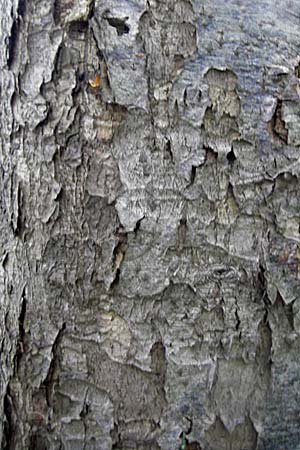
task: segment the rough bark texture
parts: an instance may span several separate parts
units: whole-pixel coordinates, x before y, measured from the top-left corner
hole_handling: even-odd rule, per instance
[[[0,0],[1,32],[1,216],[0,415],[2,422],[0,441],[2,450],[88,450],[129,449],[174,450],[178,448],[214,450],[295,450],[300,448],[299,396],[300,270],[300,162],[300,18],[298,1],[269,0]]]

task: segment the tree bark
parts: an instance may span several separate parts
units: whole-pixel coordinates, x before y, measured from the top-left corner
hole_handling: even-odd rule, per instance
[[[1,32],[1,266],[1,298],[0,443],[3,450],[101,450],[116,449],[299,450],[300,218],[299,157],[300,135],[300,36],[298,2],[281,0],[35,0],[0,0]]]

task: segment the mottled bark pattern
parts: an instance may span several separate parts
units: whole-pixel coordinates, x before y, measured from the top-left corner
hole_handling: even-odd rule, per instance
[[[0,385],[1,449],[6,450],[147,450],[174,450],[184,445],[189,450],[297,450],[300,440],[299,408],[300,258],[300,67],[300,27],[299,2],[279,0],[0,0],[1,32],[1,172],[1,244]]]

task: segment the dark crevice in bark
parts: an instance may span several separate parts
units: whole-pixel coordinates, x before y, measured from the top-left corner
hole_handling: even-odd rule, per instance
[[[261,298],[264,304],[267,311],[268,311],[271,305],[271,302],[268,297],[267,288],[267,281],[265,277],[265,271],[264,267],[260,264],[259,266],[259,270],[257,275],[257,279],[260,291]]]
[[[25,325],[24,327],[26,314],[27,306],[27,300],[25,294],[25,288],[24,288],[22,293],[21,300],[21,308],[19,317],[18,321],[19,327],[19,335],[16,354],[14,360],[14,376],[17,377],[19,371],[21,360],[25,350]]]
[[[117,268],[116,272],[115,273],[114,278],[111,284],[110,285],[110,289],[112,290],[117,286],[118,286],[120,278],[120,268]]]
[[[268,315],[266,311],[263,319],[260,323],[258,328],[258,332],[260,337],[260,341],[256,355],[256,362],[267,369],[269,376],[271,375],[272,350],[272,331],[268,319]]]
[[[189,186],[192,186],[195,180],[196,176],[196,172],[197,166],[193,165],[192,166],[191,170],[190,181]]]
[[[272,118],[268,123],[268,126],[269,130],[275,139],[279,140],[281,143],[286,144],[288,143],[288,130],[284,121],[282,117],[282,110],[283,104],[282,100],[278,100],[276,108]]]
[[[89,7],[88,20],[89,21],[94,17],[95,9],[95,0],[91,0]]]
[[[24,342],[25,333],[25,329],[24,325],[25,323],[25,319],[27,307],[27,300],[25,296],[25,288],[23,289],[22,298],[21,309],[19,319],[19,338],[22,343]]]
[[[74,36],[78,37],[78,35],[86,33],[89,25],[88,20],[80,20],[72,22],[69,25],[68,31],[70,35],[74,35]]]
[[[86,80],[86,75],[83,71],[82,73],[77,67],[75,75],[76,77],[76,82],[75,86],[72,91],[72,97],[74,101],[74,104],[76,104],[77,98],[80,93],[81,92]],[[76,133],[79,134],[79,132]]]
[[[181,217],[177,231],[177,240],[176,245],[178,252],[181,252],[182,251],[186,240],[187,230],[187,219],[184,213],[183,217]]]
[[[44,441],[46,440],[44,436],[38,431],[35,432],[31,434],[29,442],[30,442],[30,446],[29,449],[32,450],[48,450],[48,446],[46,442]]]
[[[293,302],[286,304],[283,299],[279,292],[277,290],[277,295],[275,305],[278,304],[284,313],[289,324],[291,330],[294,331],[294,319]]]
[[[60,353],[60,345],[62,341],[66,328],[66,323],[63,324],[56,337],[52,347],[52,358],[47,375],[42,385],[45,386],[46,394],[46,399],[48,407],[52,408],[53,404],[54,385],[57,383],[59,375],[60,367],[60,360],[61,356]]]
[[[234,166],[233,165],[236,159],[235,153],[234,152],[232,148],[231,151],[228,153],[227,153],[226,157],[228,162],[230,166]]]
[[[255,358],[257,363],[263,368],[265,374],[269,376],[269,381],[271,376],[272,350],[272,332],[269,321],[269,316],[272,304],[268,296],[267,289],[267,282],[264,268],[261,263],[259,266],[259,271],[257,276],[258,286],[258,290],[260,294],[262,300],[264,304],[264,314],[262,319],[258,327],[258,333],[260,337],[260,341],[257,349]]]
[[[187,90],[185,87],[183,95],[183,102],[184,106],[187,106]]]
[[[185,60],[184,56],[181,54],[174,56],[174,71],[172,72],[176,73],[182,69],[184,68],[184,64]]]
[[[202,450],[202,448],[199,442],[195,441],[189,442],[189,440],[187,437],[191,430],[188,432],[181,432],[179,436],[180,441],[179,450]]]
[[[124,256],[125,252],[127,248],[127,244],[128,234],[123,229],[119,229],[117,234],[118,242],[114,249],[113,254],[113,267],[117,266],[120,262],[120,258],[122,260]],[[122,257],[120,256],[123,255]]]
[[[24,20],[26,13],[26,0],[19,0],[18,5],[17,12],[18,16],[23,18]]]
[[[218,158],[218,153],[214,151],[211,147],[207,146],[205,146],[203,147],[206,153],[205,156],[205,162],[213,162],[217,160]]]
[[[171,144],[170,140],[168,140],[165,146],[165,149],[166,159],[169,159],[172,164],[174,164],[174,158],[171,146]]]
[[[118,36],[121,36],[129,33],[130,29],[129,25],[125,24],[128,19],[128,17],[124,18],[126,19],[121,19],[116,17],[112,17],[104,16],[103,17],[109,24],[111,26],[116,29]]]
[[[114,249],[113,253],[112,270],[115,271],[114,279],[110,285],[111,290],[119,284],[120,274],[120,268],[126,253],[127,247],[128,235],[122,227],[118,231],[116,237],[117,235],[118,242]]]
[[[197,169],[203,165],[203,163],[202,163],[198,165],[192,165],[191,167],[190,178],[189,185],[188,183],[187,188],[191,187],[194,183],[196,178],[197,173]]]
[[[18,50],[20,35],[20,22],[19,18],[15,19],[14,19],[9,40],[8,49],[8,57],[7,61],[8,69],[11,70],[15,61],[18,56]]]
[[[84,401],[82,409],[80,413],[80,416],[82,420],[84,428],[84,437],[83,450],[86,450],[87,440],[88,436],[88,432],[87,417],[89,413],[90,407],[90,406],[87,402],[87,400],[88,390],[87,390]]]
[[[58,25],[60,21],[60,13],[59,0],[54,0],[53,7],[53,17],[55,25]]]
[[[238,331],[240,327],[241,322],[238,314],[238,307],[236,307],[235,312],[236,324],[235,328],[237,332]]]
[[[176,99],[174,103],[173,115],[172,124],[172,128],[176,128],[178,126],[180,119],[179,107],[177,99]]]
[[[114,426],[112,431],[111,432],[111,436],[113,444],[112,446],[112,450],[117,450],[121,448],[122,448],[121,437],[121,433],[120,435],[118,424],[114,422]]]
[[[14,426],[14,419],[13,404],[12,399],[10,394],[10,390],[9,385],[6,392],[6,393],[4,397],[4,417],[3,440],[2,444],[3,446],[3,450],[8,450],[12,449],[13,436]]]
[[[143,217],[137,221],[133,231],[135,235],[137,234],[140,228],[142,220],[144,220],[145,216]]]
[[[232,199],[235,203],[237,206],[237,203],[234,191],[234,187],[231,182],[228,182],[227,195],[227,199]]]
[[[22,191],[19,182],[16,189],[16,199],[17,211],[14,211],[14,217],[12,222],[12,226],[14,234],[17,237],[22,237],[24,233],[25,229],[24,219],[23,214],[24,210],[23,199]]]
[[[15,388],[12,389],[13,383],[19,379],[19,376],[21,361],[26,350],[25,343],[25,322],[27,306],[26,289],[24,286],[21,297],[21,306],[18,321],[18,329],[19,333],[16,352],[13,363],[13,376],[8,385],[6,391],[4,398],[4,442],[2,442],[3,448],[5,450],[13,450],[16,444],[16,440],[19,439],[19,427],[22,426],[22,418],[20,417],[20,413],[18,403],[20,399],[18,398],[19,392],[15,392]]]
[[[91,26],[90,29],[92,36],[93,39],[95,44],[97,53],[100,61],[104,61],[106,63],[104,54],[103,53],[98,44],[97,35],[97,30],[95,31],[93,26]],[[97,21],[96,23],[98,23]]]

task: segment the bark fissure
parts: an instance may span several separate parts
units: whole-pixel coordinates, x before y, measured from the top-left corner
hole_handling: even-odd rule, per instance
[[[54,408],[53,407],[53,400],[55,385],[59,379],[60,366],[61,356],[60,351],[60,347],[66,328],[66,323],[63,324],[56,337],[53,343],[51,352],[52,354],[52,358],[49,367],[48,372],[44,381],[43,382],[43,386],[45,386],[46,398],[47,404],[50,409]]]

